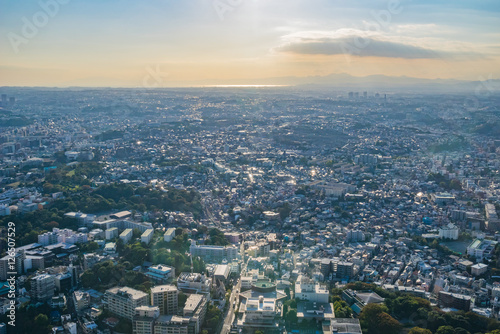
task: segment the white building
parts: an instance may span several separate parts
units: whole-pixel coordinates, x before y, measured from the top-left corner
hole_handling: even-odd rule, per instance
[[[214,276],[215,278],[225,282],[228,278],[230,273],[230,266],[228,265],[217,265],[215,271]]]
[[[211,279],[206,277],[204,274],[196,273],[182,272],[179,276],[177,280],[177,287],[182,291],[188,293],[194,293],[199,294],[210,293],[211,283]]]
[[[328,303],[329,292],[326,286],[321,285],[319,282],[316,282],[304,276],[299,276],[295,284],[295,297],[298,298],[312,302],[323,303]]]
[[[33,300],[42,301],[46,301],[52,298],[56,287],[55,284],[55,276],[47,274],[42,274],[32,278],[30,282],[31,284],[31,296]]]
[[[112,313],[125,318],[132,320],[135,314],[135,308],[141,306],[145,306],[149,305],[149,299],[147,294],[141,291],[132,288],[126,287],[114,287],[106,291],[104,295],[104,299],[107,309]]]
[[[106,229],[105,234],[106,241],[107,240],[112,239],[117,237],[118,235],[118,228],[114,227],[112,228]]]
[[[439,229],[439,238],[444,239],[448,239],[457,240],[459,236],[459,228],[455,225],[451,223],[449,223],[449,224]]]
[[[245,303],[241,303],[240,310],[243,314],[242,318],[238,322],[238,328],[252,328],[267,329],[265,328],[276,330],[278,329],[278,322],[277,324],[278,314],[276,304],[276,299],[272,298],[265,298],[262,296],[258,297],[252,297],[247,299]]]
[[[154,230],[152,229],[147,229],[141,236],[141,242],[148,244],[150,243],[154,234]]]
[[[497,243],[496,241],[492,240],[485,239],[483,240],[479,239],[475,239],[467,248],[467,253],[468,255],[476,257],[478,259],[482,259],[486,257],[490,257],[493,253],[494,250]]]
[[[125,229],[120,235],[120,240],[121,238],[126,245],[131,239],[133,235],[133,230],[129,228],[127,229]]]
[[[224,259],[230,262],[236,259],[238,255],[238,248],[232,245],[228,246],[199,245],[197,245],[195,240],[192,240],[190,251],[192,256],[197,256],[202,257],[205,261],[211,263],[220,263]]]
[[[487,271],[488,267],[489,266],[483,263],[477,263],[479,264],[472,265],[471,268],[471,274],[474,276],[479,276],[483,274]]]
[[[172,240],[175,236],[175,228],[168,228],[164,235],[164,241],[168,242],[172,241]]]
[[[175,268],[160,264],[154,266],[150,266],[145,274],[145,275],[158,282],[166,282],[169,278],[174,277],[175,277]]]

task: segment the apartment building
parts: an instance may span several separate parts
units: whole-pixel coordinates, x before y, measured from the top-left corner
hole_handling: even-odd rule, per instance
[[[149,305],[149,299],[147,294],[141,291],[132,288],[126,287],[114,287],[106,291],[104,295],[104,300],[108,310],[116,315],[132,320],[135,315],[135,308],[141,306],[145,306]]]
[[[173,285],[160,285],[151,288],[151,305],[159,307],[160,314],[164,315],[175,314],[177,313],[178,301],[178,292],[177,288]]]

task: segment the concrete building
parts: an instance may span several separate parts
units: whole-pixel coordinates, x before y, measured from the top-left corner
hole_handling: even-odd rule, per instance
[[[159,285],[151,288],[151,305],[159,307],[160,314],[164,315],[175,314],[177,313],[178,303],[178,292],[177,288],[173,285]]]
[[[53,275],[45,274],[40,275],[36,276],[31,279],[31,299],[38,301],[46,301],[50,299],[54,296],[55,288],[56,290],[55,283],[55,278]]]
[[[466,312],[470,310],[471,302],[471,296],[459,294],[452,293],[443,291],[439,291],[438,296],[438,305],[443,308],[447,307],[454,308],[460,310],[466,311]]]
[[[484,240],[479,239],[475,239],[467,248],[467,253],[468,255],[476,257],[478,259],[488,258],[492,255],[494,250],[497,243],[496,241],[484,239]]]
[[[238,255],[238,248],[232,245],[228,246],[199,245],[197,245],[195,240],[192,240],[190,251],[192,256],[198,256],[204,259],[205,262],[212,263],[220,263],[224,259],[230,262],[236,259]]]
[[[175,228],[168,228],[164,235],[164,241],[168,242],[172,241],[175,236]]]
[[[52,232],[48,232],[38,235],[38,243],[42,245],[42,246],[46,246],[58,243],[58,233],[53,231]]]
[[[210,293],[211,283],[211,279],[206,277],[204,274],[184,272],[179,275],[177,279],[177,285],[178,289],[184,292],[188,293],[203,294]]]
[[[384,302],[384,298],[383,298],[376,293],[371,291],[355,291],[348,289],[342,292],[342,298],[350,307],[355,314],[360,314],[362,310],[367,304],[372,303],[380,304]]]
[[[354,264],[350,262],[342,261],[337,262],[333,261],[332,264],[332,271],[335,272],[337,278],[349,278],[353,276],[354,274]]]
[[[262,296],[258,297],[252,297],[247,299],[245,303],[241,303],[240,312],[243,313],[241,320],[238,320],[238,328],[250,331],[254,331],[259,329],[263,330],[276,331],[278,328],[278,320],[280,315],[277,308],[276,299],[272,298],[265,298]]]
[[[300,276],[297,280],[295,284],[295,298],[299,298],[307,301],[321,303],[328,303],[329,290],[326,286],[322,285],[318,282],[315,282],[309,278],[305,276]]]
[[[297,314],[298,322],[300,323],[306,320],[310,321],[313,320],[317,322],[329,321],[334,319],[335,315],[334,308],[332,303],[328,303],[306,302],[302,301],[297,304]]]
[[[86,292],[78,291],[74,291],[73,296],[72,294],[73,302],[73,303],[77,312],[78,313],[89,307],[90,303],[90,295]]]
[[[16,253],[14,258],[14,262],[12,262],[12,259],[8,255],[0,259],[0,281],[6,281],[9,276],[10,276],[9,272],[13,272],[14,271],[9,269],[9,263],[15,265],[15,273],[20,274],[24,273],[24,261],[26,257],[23,253],[19,252],[17,253]]]
[[[444,239],[448,239],[457,240],[459,236],[459,228],[455,225],[451,223],[449,223],[449,224],[439,229],[439,238]]]
[[[190,334],[190,326],[189,328],[190,321],[190,317],[185,317],[174,315],[162,315],[156,319],[154,326],[154,334]]]
[[[183,317],[190,317],[189,328],[189,333],[195,334],[199,334],[201,332],[203,321],[204,321],[208,306],[208,302],[206,296],[202,295],[191,294],[186,301],[185,306],[183,310]]]
[[[121,233],[119,237],[123,240],[124,244],[127,244],[131,239],[133,235],[133,230],[129,228],[127,228]]]
[[[486,219],[486,223],[488,230],[493,231],[497,231],[500,226],[500,221],[494,204],[488,203],[485,206]]]
[[[346,234],[346,239],[350,242],[362,242],[365,240],[365,236],[363,231],[359,230],[348,230]]]
[[[159,308],[156,306],[140,306],[135,309],[135,314],[133,320],[133,334],[154,334],[154,328],[155,320],[160,316]]]
[[[230,266],[228,265],[217,265],[215,270],[214,277],[216,279],[226,282],[229,277],[230,273]]]
[[[150,243],[154,234],[154,230],[152,229],[147,229],[141,236],[141,242],[148,244]]]
[[[479,264],[472,265],[471,268],[471,274],[474,276],[479,276],[487,272],[488,268],[488,265],[483,263],[477,263]]]
[[[149,305],[149,299],[147,294],[141,291],[132,288],[126,287],[114,287],[106,291],[104,295],[104,299],[107,309],[112,313],[119,316],[132,320],[135,314],[135,308],[141,306],[145,306]]]
[[[107,240],[113,239],[117,237],[118,237],[118,228],[114,227],[108,229],[106,229],[105,234],[106,241]]]
[[[108,255],[113,256],[117,254],[117,247],[115,242],[109,242],[105,244],[104,251],[106,255]]]
[[[149,277],[156,282],[165,283],[171,278],[175,278],[175,268],[160,264],[154,266],[150,266],[145,274],[145,275]]]
[[[329,321],[325,321],[322,323],[323,327],[323,334],[362,334],[362,332],[360,324],[359,319],[347,318],[336,318]]]

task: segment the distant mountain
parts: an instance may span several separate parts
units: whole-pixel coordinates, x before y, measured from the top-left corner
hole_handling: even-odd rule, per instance
[[[403,90],[407,91],[412,90],[420,92],[428,91],[433,92],[473,92],[479,89],[487,89],[491,92],[500,92],[500,80],[474,81],[470,81],[450,79],[432,79],[418,78],[403,76],[396,77],[383,75],[373,75],[362,77],[358,77],[343,73],[321,76],[295,77],[277,77],[245,80],[241,79],[227,80],[207,80],[185,83],[190,86],[211,85],[276,85],[297,86],[305,88],[321,88],[354,89],[361,90],[365,89],[374,90],[395,90],[399,91]]]

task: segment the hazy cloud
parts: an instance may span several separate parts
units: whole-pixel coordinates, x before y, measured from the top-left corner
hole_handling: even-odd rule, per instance
[[[406,58],[407,59],[430,59],[447,57],[446,52],[438,51],[399,42],[386,41],[367,36],[352,35],[335,38],[303,38],[299,40],[292,41],[281,46],[277,50],[281,52],[309,55],[335,55],[346,54],[355,56],[366,57]]]

